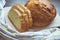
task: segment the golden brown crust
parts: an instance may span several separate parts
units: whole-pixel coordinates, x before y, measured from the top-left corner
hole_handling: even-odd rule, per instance
[[[32,25],[32,19],[30,11],[25,7],[21,5],[17,4],[13,6],[12,6],[11,10],[9,12],[13,10],[13,11],[17,13],[20,19],[21,27],[20,28],[16,27],[16,26],[10,18],[8,14],[8,17],[11,22],[19,32],[24,32],[28,30]]]
[[[9,11],[13,10],[17,13],[20,19],[21,24],[21,28],[17,28],[16,26],[10,18],[8,14],[8,17],[11,22],[15,27],[18,31],[23,32],[28,30],[29,28],[27,21],[27,20],[24,19],[28,17],[24,17],[22,16],[26,16],[28,15],[23,15],[20,13],[19,13],[17,9],[13,8]]]
[[[21,32],[27,31],[29,29],[29,27],[27,22],[28,20],[25,20],[25,18],[28,19],[27,17],[24,17],[28,15],[22,15],[20,12],[21,16],[19,17],[20,18],[20,22],[21,22],[21,28],[19,30]],[[17,12],[18,10],[16,12],[18,13],[19,16],[19,13]],[[21,17],[21,16],[23,16]]]
[[[24,10],[24,13],[22,14],[27,14],[28,18],[28,24],[31,28],[32,24],[32,19],[31,15],[30,10],[29,11],[26,7],[22,6],[22,10]],[[19,8],[18,10],[20,11],[20,5],[17,4],[16,7]]]
[[[33,21],[33,26],[40,27],[44,27],[48,25],[52,22],[56,15],[56,10],[54,6],[47,0],[32,0],[34,1],[30,0],[26,3],[25,7],[26,6],[31,12]]]
[[[32,20],[31,12],[25,7],[26,12],[25,10],[26,14],[27,12],[29,22],[29,26],[32,27],[32,23],[33,25]]]
[[[27,23],[27,24],[29,28],[29,22],[27,13],[24,12],[24,9],[26,9],[22,6],[18,4],[16,6],[21,13],[24,19]]]
[[[11,10],[14,10],[16,13],[18,14],[19,17],[20,17],[20,22],[21,22],[21,28],[17,28],[16,25],[13,22],[13,21],[10,19],[9,14],[8,17],[12,24],[15,26],[16,29],[17,29],[18,31],[23,32],[25,31],[25,29],[23,29],[24,25],[25,27],[28,26],[25,24],[26,23],[25,20],[22,18],[22,15],[19,15],[19,13],[17,13],[16,9],[13,8],[13,9],[11,9],[10,12]],[[21,28],[24,30],[21,30]],[[24,22],[25,22],[25,23]]]

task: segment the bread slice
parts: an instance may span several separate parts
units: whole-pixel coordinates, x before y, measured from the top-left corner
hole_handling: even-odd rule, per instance
[[[21,13],[25,14],[27,14],[29,23],[28,23],[31,28],[33,23],[32,22],[32,17],[30,11],[31,10],[29,10],[25,7],[18,4],[14,6],[13,7],[13,8],[17,8],[17,11],[18,9]],[[23,13],[23,12],[24,12],[25,13]]]
[[[30,11],[27,11],[28,9],[26,10],[23,9],[24,7],[22,7],[21,5],[18,4],[12,7],[11,10],[8,12],[8,17],[10,19],[11,22],[19,32],[20,31],[21,32],[27,31],[29,28],[30,26],[29,20],[30,20],[29,15],[26,15],[30,13]],[[26,13],[25,11],[27,11]],[[19,5],[19,6],[18,5]],[[31,22],[32,22],[32,21]]]

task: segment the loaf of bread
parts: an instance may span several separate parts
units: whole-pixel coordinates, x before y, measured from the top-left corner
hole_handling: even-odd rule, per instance
[[[32,19],[30,11],[25,7],[19,4],[17,4],[13,6],[12,7],[8,13],[8,17],[11,22],[14,26],[19,32],[24,32],[28,30],[30,26],[31,28],[32,24]]]
[[[54,6],[53,6],[49,0],[29,0],[26,4],[25,6],[31,11],[31,13],[33,21],[33,27],[41,28],[47,26],[52,22],[56,15],[56,10]]]

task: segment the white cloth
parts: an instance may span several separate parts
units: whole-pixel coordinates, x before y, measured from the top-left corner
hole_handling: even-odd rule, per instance
[[[2,9],[6,2],[5,0],[0,0],[0,9]]]

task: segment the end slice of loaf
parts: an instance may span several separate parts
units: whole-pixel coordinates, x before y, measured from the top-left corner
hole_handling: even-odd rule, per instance
[[[8,17],[11,22],[18,31],[23,32],[28,30],[30,25],[30,20],[29,22],[30,18],[28,14],[31,12],[27,11],[28,9],[26,11],[25,7],[22,6],[18,4],[14,6],[13,6],[9,12],[8,13]],[[30,14],[30,16],[31,16],[31,15]],[[31,20],[31,22],[32,22],[32,21]]]
[[[11,8],[16,8],[18,10],[23,14],[27,14],[29,23],[28,24],[31,28],[33,23],[32,22],[32,18],[30,10],[29,10],[25,7],[22,5],[22,6],[18,4],[16,4],[16,5]],[[25,19],[27,20],[26,17]]]

